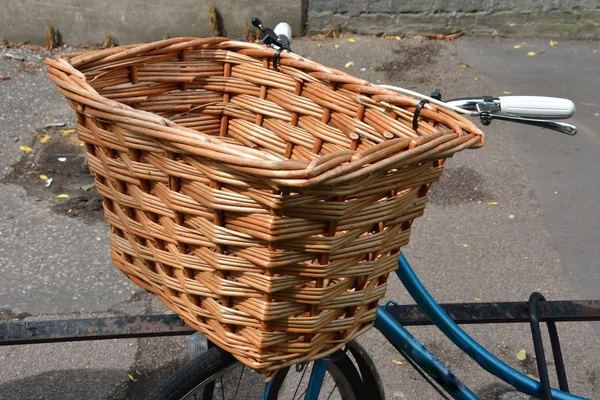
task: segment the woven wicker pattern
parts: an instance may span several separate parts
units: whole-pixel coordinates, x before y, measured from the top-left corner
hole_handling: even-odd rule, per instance
[[[90,169],[96,174],[97,189],[104,197],[105,218],[112,227],[111,240],[113,262],[132,280],[154,294],[192,326],[252,368],[268,373],[285,365],[312,360],[334,351],[372,326],[378,300],[385,295],[387,275],[395,268],[400,247],[408,242],[411,222],[423,213],[430,184],[440,176],[443,160],[460,150],[483,145],[483,133],[463,117],[429,104],[421,110],[417,133],[411,127],[417,101],[386,90],[292,54],[282,54],[277,72],[272,65],[273,50],[260,45],[218,39],[174,38],[153,43],[66,55],[58,60],[47,60],[49,76],[77,113],[78,135],[85,142]]]

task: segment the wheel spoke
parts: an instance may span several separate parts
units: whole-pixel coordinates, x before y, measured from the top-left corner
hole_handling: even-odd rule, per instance
[[[336,382],[332,390],[328,396],[327,399],[328,400],[330,399],[334,392],[337,387],[337,382]]]
[[[294,400],[296,399],[296,395],[298,391],[302,381],[305,375],[307,368],[307,366],[303,369],[301,377],[295,390],[293,395],[292,400]],[[304,393],[298,398],[300,399]]]
[[[237,396],[241,382],[243,373],[244,371],[245,365],[242,365],[241,371],[239,377],[235,392],[234,396],[234,400],[238,399],[237,398]]]
[[[307,389],[305,389],[299,397],[298,399],[300,399],[304,397],[305,397],[306,393],[307,393]]]

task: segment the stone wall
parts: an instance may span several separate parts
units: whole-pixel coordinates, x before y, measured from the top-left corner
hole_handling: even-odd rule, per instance
[[[312,34],[327,32],[334,22],[338,23],[342,32],[376,35],[407,35],[437,33],[450,33],[461,31],[468,35],[526,37],[531,36],[561,38],[600,38],[600,0],[447,0],[308,0],[307,33]]]
[[[208,15],[209,5],[213,1],[219,16],[222,34],[232,38],[240,37],[246,25],[250,23],[252,17],[257,16],[268,26],[272,27],[283,20],[289,23],[296,33],[301,33],[305,24],[306,8],[306,0],[100,0],[0,0],[0,40],[45,44],[46,24],[52,24],[59,34],[61,42],[72,45],[100,45],[108,34],[119,44],[124,44],[157,41],[164,37],[193,36],[213,36],[212,27],[209,23]]]

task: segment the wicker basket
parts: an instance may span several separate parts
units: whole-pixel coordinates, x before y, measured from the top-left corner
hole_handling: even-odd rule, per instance
[[[254,369],[267,373],[292,363],[305,362],[329,354],[371,327],[379,300],[385,295],[387,275],[395,269],[400,247],[408,243],[411,222],[423,213],[430,184],[440,176],[444,159],[465,148],[481,147],[484,134],[464,117],[429,104],[422,109],[416,133],[411,127],[417,101],[292,54],[281,54],[277,71],[272,65],[274,50],[261,45],[231,41],[223,38],[174,38],[153,43],[66,55],[57,60],[47,60],[49,76],[76,112],[79,138],[85,142],[88,162],[104,200],[105,218],[111,226],[112,255],[115,265],[133,281],[158,297],[192,327]]]

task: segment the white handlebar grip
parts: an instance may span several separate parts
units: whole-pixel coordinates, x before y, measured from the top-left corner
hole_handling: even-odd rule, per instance
[[[575,105],[571,100],[560,98],[536,96],[506,96],[504,97],[499,97],[501,110],[506,113],[511,114],[515,114],[524,117],[555,119],[563,119],[572,117],[575,113]]]
[[[278,36],[283,35],[287,37],[289,42],[289,44],[291,44],[292,38],[292,29],[290,25],[284,22],[278,24],[277,25],[274,29],[275,34]]]

